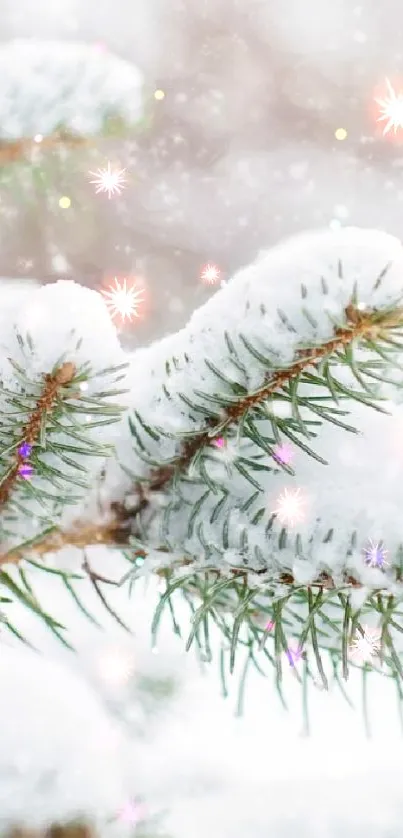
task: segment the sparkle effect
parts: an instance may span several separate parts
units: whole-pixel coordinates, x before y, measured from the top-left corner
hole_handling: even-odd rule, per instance
[[[119,648],[109,648],[103,650],[97,662],[96,666],[97,670],[103,681],[111,687],[116,688],[124,687],[130,679],[134,672],[135,667],[133,655],[126,650]]]
[[[223,437],[221,437],[217,439],[212,443],[218,448],[221,448],[225,446],[225,441]]]
[[[203,269],[201,276],[202,281],[206,283],[211,285],[215,284],[218,280],[220,276],[220,271],[216,265],[212,264],[207,264]]]
[[[372,658],[380,651],[381,630],[367,626],[363,626],[364,636],[357,628],[355,637],[350,646],[350,654],[352,659],[359,663],[371,662]]]
[[[388,551],[383,547],[382,542],[374,542],[371,538],[369,541],[368,546],[364,548],[364,552],[366,561],[366,564],[372,567],[382,568],[386,566],[387,562],[385,561],[386,557]]]
[[[291,446],[287,443],[283,443],[274,447],[274,458],[279,462],[286,465],[290,464],[294,457],[294,452]]]
[[[278,499],[278,505],[275,514],[277,514],[281,523],[293,526],[303,520],[304,516],[302,506],[305,500],[300,496],[301,490],[300,488],[293,490],[284,489],[284,490]]]
[[[114,278],[115,286],[111,285],[108,291],[101,292],[104,296],[108,307],[111,313],[112,317],[120,316],[124,323],[126,318],[131,321],[132,317],[139,317],[138,310],[138,305],[145,300],[141,296],[143,290],[135,287],[135,284],[128,286],[126,278],[124,278],[121,284],[116,277]]]
[[[399,128],[403,128],[403,90],[396,93],[389,79],[386,79],[387,93],[384,98],[375,100],[380,107],[381,114],[377,121],[380,122],[382,121],[386,122],[383,131],[384,136],[387,134],[393,129],[395,135]]]
[[[18,473],[23,479],[27,479],[31,477],[33,473],[33,469],[32,465],[28,464],[20,464],[18,468]]]
[[[285,653],[290,665],[290,666],[294,667],[296,663],[300,661],[303,655],[303,649],[299,646],[295,648],[289,647]]]
[[[96,193],[103,192],[108,193],[109,200],[113,194],[120,194],[126,181],[123,176],[126,169],[120,169],[112,170],[111,167],[110,161],[108,161],[107,169],[99,169],[95,172],[90,171],[90,174],[95,176],[95,180],[89,182],[97,186]]]
[[[26,442],[22,443],[18,450],[19,455],[24,459],[28,458],[30,456],[32,449],[32,445]]]
[[[138,804],[133,801],[129,801],[120,811],[118,814],[118,819],[123,822],[132,826],[136,826],[138,822],[144,819],[145,815],[145,810],[143,804]]]

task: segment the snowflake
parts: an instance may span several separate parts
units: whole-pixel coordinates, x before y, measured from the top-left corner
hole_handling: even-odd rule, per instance
[[[201,278],[205,283],[210,284],[214,284],[219,280],[220,272],[217,266],[212,264],[207,264],[204,268],[201,274]]]
[[[106,169],[99,169],[95,172],[90,171],[90,174],[95,176],[95,180],[89,182],[97,186],[96,193],[103,192],[107,192],[109,200],[113,194],[120,194],[126,179],[123,176],[126,169],[120,169],[112,170],[110,162],[108,160],[108,165]]]
[[[360,663],[369,662],[371,661],[372,657],[378,653],[380,649],[381,631],[372,627],[364,626],[363,629],[364,633],[363,636],[357,628],[355,637],[350,646],[350,654],[352,659]]]
[[[403,128],[403,92],[396,93],[388,79],[386,79],[386,82],[388,93],[383,99],[376,99],[377,104],[380,105],[381,110],[381,114],[378,119],[378,122],[383,121],[387,121],[382,134],[386,135],[392,128],[395,134],[396,134],[398,128]]]
[[[285,489],[278,499],[278,506],[274,513],[278,515],[280,522],[293,526],[303,520],[304,515],[302,507],[304,499],[300,497],[300,489],[291,490]]]
[[[364,548],[364,552],[366,559],[366,564],[372,567],[376,567],[381,568],[388,564],[385,560],[388,551],[383,547],[382,542],[375,542],[371,539],[369,539],[369,543],[367,547]]]
[[[143,293],[142,289],[136,289],[134,284],[128,287],[125,277],[121,285],[115,276],[115,287],[111,286],[109,291],[102,291],[107,305],[110,310],[113,317],[120,315],[124,323],[126,317],[130,322],[133,317],[139,317],[137,309],[140,302],[143,302],[141,295]]]

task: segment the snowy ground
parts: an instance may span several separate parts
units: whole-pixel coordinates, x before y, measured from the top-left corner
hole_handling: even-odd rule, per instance
[[[49,279],[67,276],[97,288],[106,274],[142,273],[151,294],[147,317],[124,333],[133,345],[141,345],[180,326],[210,292],[200,283],[200,271],[207,261],[219,264],[224,278],[279,238],[306,227],[351,224],[376,227],[401,236],[401,140],[400,133],[383,138],[373,107],[374,90],[388,77],[397,80],[403,76],[402,11],[396,0],[385,9],[373,0],[356,5],[340,0],[310,6],[293,0],[286,7],[278,0],[206,0],[198,4],[141,0],[51,0],[0,0],[1,40],[19,37],[75,39],[100,43],[141,66],[153,106],[153,117],[147,133],[113,149],[114,158],[129,169],[131,183],[118,200],[95,195],[88,183],[89,161],[76,162],[47,192],[37,192],[33,206],[0,183],[0,275]],[[403,811],[400,729],[394,696],[385,678],[374,676],[370,697],[373,740],[364,739],[359,681],[349,688],[357,709],[351,710],[340,695],[310,691],[311,739],[302,735],[300,686],[289,676],[290,713],[283,712],[272,684],[251,673],[243,719],[234,718],[235,688],[224,702],[216,667],[203,675],[166,624],[156,655],[150,651],[148,625],[155,594],[139,592],[131,604],[119,603],[134,621],[133,674],[113,686],[102,662],[121,653],[131,670],[131,642],[110,623],[105,634],[92,630],[67,601],[60,604],[60,618],[70,624],[80,657],[63,653],[36,625],[29,633],[47,653],[46,660],[5,644],[0,657],[0,826],[17,815],[38,820],[70,812],[78,805],[105,818],[132,797],[144,798],[148,810],[165,813],[162,821],[173,838],[256,838],[302,836],[326,838],[400,838]],[[147,704],[140,686],[148,678],[173,685],[172,697]],[[54,195],[69,194],[73,199],[69,217],[55,207]],[[342,126],[348,131],[345,141],[335,140],[335,131]],[[166,91],[163,102],[152,100],[156,87]],[[53,604],[60,601],[51,587],[45,592]]]
[[[46,606],[57,608],[60,618],[72,627],[71,638],[78,650],[78,657],[64,651],[24,611],[17,624],[44,652],[43,658],[10,644],[4,645],[0,665],[3,686],[0,694],[1,722],[0,820],[28,813],[32,821],[75,812],[78,806],[99,817],[102,825],[129,802],[143,800],[148,815],[159,816],[164,827],[174,838],[202,838],[207,834],[220,838],[303,836],[399,838],[402,813],[400,742],[401,734],[394,693],[386,679],[374,675],[370,683],[369,713],[372,739],[366,739],[362,719],[360,682],[352,677],[347,689],[356,707],[352,710],[338,692],[325,694],[309,685],[310,738],[304,732],[300,686],[289,671],[284,687],[290,711],[283,710],[270,678],[266,681],[251,670],[247,688],[244,717],[235,717],[239,671],[233,676],[227,700],[221,698],[217,659],[204,673],[192,652],[185,654],[181,642],[173,636],[168,618],[163,624],[156,652],[151,652],[148,628],[157,590],[140,587],[130,603],[122,590],[109,599],[134,629],[132,640],[103,613],[91,590],[86,590],[85,605],[108,629],[103,633],[91,627],[61,590],[61,583],[49,580],[33,584]],[[105,570],[112,565],[119,576],[120,566],[110,554],[92,550],[91,563]],[[118,820],[118,828],[103,826],[102,835],[130,834],[128,824]],[[65,553],[63,560],[71,565],[72,557]]]

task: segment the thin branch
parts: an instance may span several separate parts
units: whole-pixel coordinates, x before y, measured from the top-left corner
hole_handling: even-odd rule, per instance
[[[40,435],[41,424],[45,415],[51,411],[57,398],[60,394],[60,388],[72,382],[76,372],[75,364],[66,361],[54,374],[47,374],[44,378],[44,389],[30,418],[22,430],[20,443],[17,448],[14,462],[0,483],[0,507],[6,504],[25,460],[27,455],[21,452],[21,447],[25,444],[32,447]]]
[[[345,310],[348,326],[336,328],[334,337],[320,346],[301,349],[297,350],[295,362],[286,369],[274,372],[267,384],[257,392],[239,400],[237,404],[228,406],[226,410],[227,421],[226,427],[240,420],[247,410],[259,404],[294,377],[299,375],[309,367],[317,365],[323,358],[348,345],[358,338],[367,338],[373,341],[383,337],[388,329],[401,325],[403,321],[403,309],[398,308],[392,312],[387,312],[381,319],[378,311],[361,312],[350,303]],[[153,490],[160,490],[172,477],[175,471],[186,469],[199,449],[211,443],[212,439],[208,431],[184,444],[182,453],[174,463],[156,470],[149,479],[149,488]],[[210,420],[207,424],[212,427],[215,420]],[[377,314],[377,323],[372,319]]]
[[[90,144],[92,141],[84,137],[61,133],[57,133],[42,138],[39,143],[32,138],[24,138],[10,141],[0,140],[0,165],[7,165],[29,157],[32,152],[39,149],[45,150],[51,150],[66,146],[74,148],[76,147]]]
[[[12,563],[17,564],[23,559],[33,555],[42,557],[47,554],[57,552],[65,546],[75,547],[81,549],[94,545],[123,546],[125,542],[119,539],[120,527],[116,522],[103,524],[90,525],[79,522],[72,528],[63,532],[56,528],[37,542],[24,547],[24,545],[13,548],[0,556],[0,565]]]
[[[320,346],[301,349],[297,351],[297,359],[288,369],[275,372],[268,383],[258,392],[244,398],[227,410],[228,424],[237,421],[247,409],[261,402],[278,388],[310,366],[317,364],[326,356],[347,345],[357,338],[367,338],[374,340],[383,337],[388,329],[398,326],[403,320],[403,309],[399,308],[382,316],[378,311],[362,312],[350,304],[345,311],[348,326],[335,329],[335,336]],[[83,548],[96,544],[101,544],[118,547],[130,546],[131,526],[119,508],[114,505],[115,519],[105,524],[91,525],[79,522],[69,530],[64,532],[56,529],[28,547],[15,548],[0,556],[0,565],[10,562],[17,563],[26,555],[31,554],[42,556],[68,545]],[[148,491],[158,491],[168,483],[176,469],[185,469],[199,448],[212,442],[207,432],[201,436],[185,444],[182,454],[172,465],[159,469],[152,474],[148,486]],[[331,589],[337,587],[329,574],[321,573],[318,578],[311,583],[312,587]],[[347,587],[361,588],[361,582],[346,574],[343,582]],[[282,573],[279,578],[279,583],[294,585],[295,581],[292,573]],[[193,563],[190,559],[184,559],[179,562],[180,567]],[[239,569],[232,569],[231,573],[241,576],[244,572]],[[159,572],[163,575],[167,568],[161,568]],[[0,485],[0,501],[2,490]]]

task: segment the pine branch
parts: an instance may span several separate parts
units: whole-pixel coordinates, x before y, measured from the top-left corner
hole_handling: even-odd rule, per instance
[[[362,312],[351,303],[344,309],[348,326],[335,328],[335,336],[320,346],[314,346],[298,350],[293,364],[286,369],[280,369],[271,374],[267,384],[256,392],[240,398],[236,404],[227,406],[225,424],[221,423],[219,431],[216,436],[222,433],[223,428],[240,421],[250,408],[256,407],[282,387],[311,367],[317,367],[323,360],[342,349],[350,345],[357,339],[374,341],[384,338],[390,330],[403,324],[403,308],[397,308],[392,311],[381,312],[374,310]],[[207,418],[207,430],[185,443],[181,454],[174,462],[153,472],[148,481],[149,489],[159,492],[172,478],[177,472],[184,472],[198,452],[212,443],[214,436],[210,433],[217,420]]]
[[[240,399],[237,403],[227,409],[226,426],[236,422],[251,408],[261,403],[270,395],[311,366],[315,367],[327,357],[358,339],[367,339],[374,341],[384,338],[388,331],[400,325],[403,321],[403,309],[383,312],[373,311],[361,312],[351,304],[345,310],[348,326],[335,328],[335,337],[320,346],[315,346],[297,350],[297,360],[287,369],[275,371],[266,385],[257,392]],[[131,531],[129,524],[119,516],[106,524],[91,526],[83,522],[79,522],[69,530],[64,532],[56,528],[37,541],[11,550],[0,556],[0,565],[9,562],[18,563],[27,553],[42,556],[68,545],[83,548],[96,544],[101,544],[118,547],[129,546]],[[167,485],[177,471],[184,471],[198,451],[206,445],[210,445],[213,437],[207,432],[185,443],[182,453],[175,462],[153,472],[148,483],[148,491],[159,491]],[[321,573],[317,580],[312,581],[312,586],[330,589],[336,587],[333,579],[328,573]],[[283,584],[294,585],[294,576],[289,573],[283,573],[279,580]],[[350,575],[346,574],[345,581],[350,587],[361,588],[360,582]],[[184,558],[182,566],[189,564],[191,560]],[[234,569],[230,572],[242,575],[242,571]],[[141,494],[141,486],[136,486],[137,491]],[[13,470],[18,474],[18,464]],[[2,495],[2,489],[0,484],[0,502]],[[258,571],[248,570],[253,573]],[[213,425],[213,419],[209,424]]]
[[[43,557],[50,553],[54,553],[67,546],[83,549],[87,547],[98,545],[121,547],[129,544],[128,534],[123,534],[120,522],[91,525],[79,522],[71,529],[64,531],[56,527],[36,540],[32,540],[27,544],[19,545],[0,555],[0,566],[6,564],[17,564],[22,560],[32,556]]]
[[[27,455],[23,453],[25,449],[30,451],[39,438],[42,423],[46,420],[47,415],[50,414],[57,400],[63,397],[61,392],[62,388],[71,383],[76,373],[76,366],[70,362],[66,362],[52,374],[46,374],[44,378],[44,386],[43,391],[30,418],[23,428],[20,441],[15,454],[15,460],[0,482],[0,507],[5,505],[19,476]],[[23,448],[28,445],[28,449]]]
[[[16,826],[11,828],[4,838],[96,838],[95,833],[90,826],[80,823],[71,823],[66,825],[53,824],[43,830],[33,829],[26,826]]]
[[[63,132],[57,132],[48,136],[42,137],[39,144],[32,138],[22,138],[17,140],[5,141],[0,141],[0,165],[6,166],[22,159],[30,158],[33,152],[53,150],[66,147],[71,149],[77,147],[88,146],[92,143],[88,138]]]

